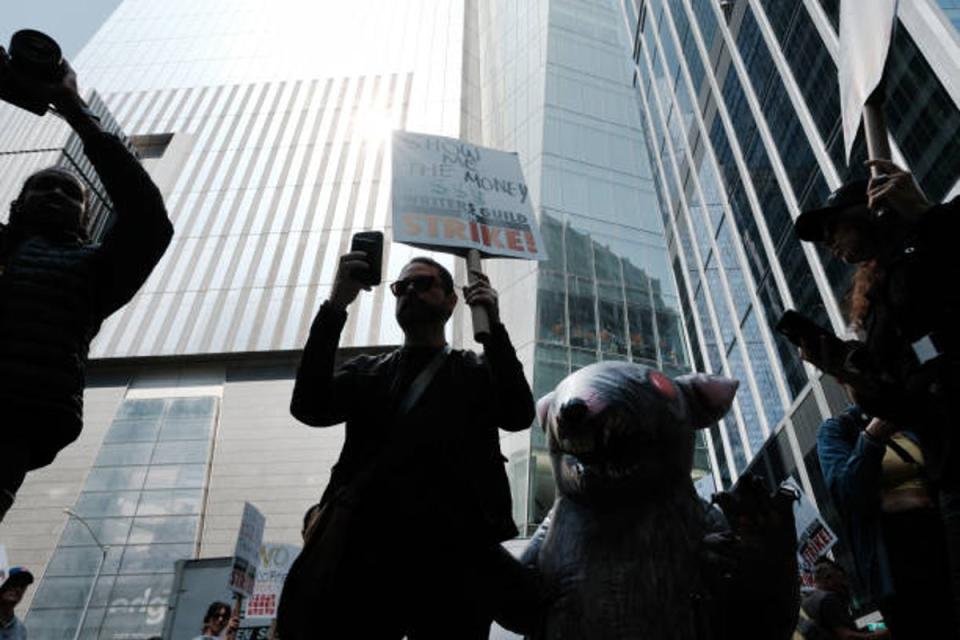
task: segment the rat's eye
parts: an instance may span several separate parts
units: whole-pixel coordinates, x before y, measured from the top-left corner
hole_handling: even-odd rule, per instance
[[[670,400],[675,400],[677,393],[676,388],[671,380],[661,372],[657,371],[650,371],[648,374],[648,380],[658,393]]]

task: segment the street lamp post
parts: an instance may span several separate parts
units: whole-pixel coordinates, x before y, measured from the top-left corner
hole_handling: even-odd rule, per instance
[[[87,595],[76,630],[72,640],[79,640],[95,590],[108,554],[109,546],[101,543],[85,519],[69,508],[65,508],[64,513],[80,522],[85,527],[100,550],[101,554],[92,584]]]

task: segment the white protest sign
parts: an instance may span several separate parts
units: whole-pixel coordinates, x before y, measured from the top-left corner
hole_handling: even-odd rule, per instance
[[[848,163],[866,101],[881,82],[892,38],[892,33],[897,11],[897,0],[843,0],[840,7],[839,24],[839,63],[838,76],[841,104],[841,112],[846,158]]]
[[[265,524],[265,519],[258,509],[248,502],[245,502],[240,529],[235,547],[233,565],[230,576],[229,583],[230,590],[248,597],[253,593],[259,561],[259,555]]]
[[[794,513],[797,538],[797,551],[801,573],[805,583],[812,580],[812,574],[816,561],[830,550],[839,539],[822,517],[812,502],[793,478],[789,478],[781,484],[797,492],[799,500],[794,503]]]
[[[6,550],[5,545],[0,544],[0,585],[6,580],[7,576],[8,566],[8,562]]]
[[[293,563],[300,551],[300,547],[296,545],[286,544],[264,543],[260,549],[260,559],[257,571],[256,582],[251,596],[245,603],[246,608],[245,613],[245,618],[263,618],[272,619],[276,617],[277,608],[284,582]]]
[[[464,256],[471,249],[476,249],[485,257],[504,257],[543,260],[547,257],[517,154],[477,146],[457,139],[433,135],[396,131],[393,135],[393,236],[396,241]]]

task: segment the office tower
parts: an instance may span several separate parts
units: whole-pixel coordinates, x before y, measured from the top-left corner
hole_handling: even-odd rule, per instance
[[[692,344],[695,369],[729,373],[744,381],[734,412],[714,430],[718,480],[727,487],[746,471],[754,471],[776,483],[791,475],[810,493],[835,527],[839,523],[824,486],[814,450],[817,428],[823,419],[842,410],[849,403],[838,383],[799,361],[796,349],[772,329],[785,309],[795,308],[842,335],[846,330],[845,301],[852,271],[794,235],[791,224],[801,210],[819,206],[830,192],[847,179],[865,176],[863,141],[859,139],[848,167],[843,154],[837,75],[839,2],[803,0],[625,0],[622,4],[628,30],[634,37],[635,83],[674,271],[680,284],[684,319]],[[901,2],[887,70],[887,117],[894,160],[912,171],[929,198],[936,203],[960,194],[960,42],[946,12],[952,3]]]
[[[84,433],[49,467],[31,474],[0,531],[11,560],[37,573],[25,621],[33,637],[70,637],[79,623],[87,592],[94,586],[83,638],[145,638],[160,633],[177,559],[230,555],[245,499],[267,515],[266,541],[298,543],[303,512],[320,497],[343,441],[343,428],[308,429],[288,415],[297,359],[315,310],[330,291],[337,257],[347,250],[353,231],[372,228],[389,231],[389,131],[395,128],[447,135],[519,153],[551,258],[543,264],[491,260],[487,268],[501,293],[502,314],[537,394],[543,394],[571,370],[601,359],[633,359],[678,374],[689,367],[677,292],[646,161],[621,10],[614,0],[585,5],[564,1],[385,0],[351,3],[297,0],[124,0],[74,62],[83,88],[96,89],[161,189],[177,231],[171,248],[134,301],[106,322],[91,349]],[[541,431],[503,436],[518,526],[530,531],[549,507],[553,492]],[[382,286],[353,305],[341,344],[343,356],[386,351],[402,342],[391,297]],[[387,281],[419,250],[388,242],[384,260]],[[449,329],[452,346],[473,346],[468,315],[461,310]],[[709,475],[708,442],[698,449],[698,475]],[[461,261],[439,255],[463,283]],[[98,543],[109,547],[99,580],[93,585],[101,553]],[[444,482],[443,461],[437,460],[437,482]],[[10,184],[1,196],[12,199],[17,186]],[[438,520],[435,535],[445,535],[445,523]]]

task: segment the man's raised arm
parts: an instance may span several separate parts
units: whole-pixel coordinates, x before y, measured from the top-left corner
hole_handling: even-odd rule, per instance
[[[302,355],[295,382],[290,409],[292,415],[300,421],[311,426],[332,426],[346,421],[351,408],[359,401],[352,364],[348,362],[334,372],[336,352],[342,330],[347,318],[346,308],[364,287],[350,276],[352,271],[366,269],[367,265],[361,253],[349,253],[341,256],[334,285],[329,299],[322,304],[314,320]]]
[[[101,313],[105,317],[129,301],[145,281],[169,245],[173,235],[173,227],[167,215],[161,194],[140,163],[117,137],[104,131],[78,93],[75,73],[68,67],[63,82],[56,90],[53,100],[58,112],[64,117],[81,139],[86,153],[113,203],[115,219],[100,248],[101,262]]]

